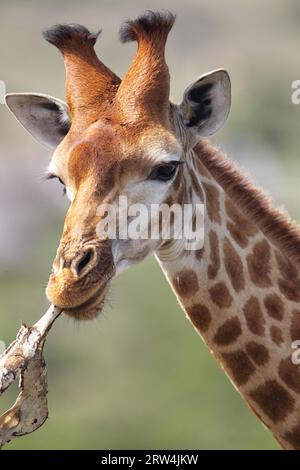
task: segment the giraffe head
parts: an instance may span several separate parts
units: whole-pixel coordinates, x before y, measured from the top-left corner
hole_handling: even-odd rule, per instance
[[[116,205],[120,196],[126,197],[128,206],[138,202],[145,205],[175,202],[183,203],[186,190],[184,175],[187,170],[181,163],[185,161],[185,154],[200,138],[216,132],[226,120],[230,105],[230,83],[228,75],[223,69],[202,76],[186,89],[180,106],[169,102],[170,77],[164,56],[165,42],[174,22],[174,15],[149,12],[136,20],[127,22],[122,26],[120,35],[122,42],[134,40],[138,43],[137,55],[122,81],[100,61],[93,48],[99,34],[92,34],[85,27],[78,25],[55,26],[44,33],[45,39],[62,51],[66,70],[66,103],[46,95],[36,94],[10,94],[6,96],[6,104],[23,126],[39,141],[54,150],[48,169],[48,178],[58,178],[64,186],[71,203],[65,219],[64,227],[46,292],[49,300],[74,318],[89,319],[97,315],[101,310],[109,284],[113,277],[125,268],[141,260],[158,249],[163,243],[162,238],[133,240],[98,236],[97,227],[105,215],[97,209],[106,205]]]

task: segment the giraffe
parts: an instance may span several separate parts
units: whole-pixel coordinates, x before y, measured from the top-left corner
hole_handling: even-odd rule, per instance
[[[46,292],[48,299],[72,317],[83,320],[94,318],[101,312],[111,280],[124,270],[151,255],[155,255],[188,319],[203,339],[222,368],[251,409],[272,433],[282,448],[300,450],[300,366],[292,363],[292,341],[300,339],[300,233],[285,213],[273,208],[267,196],[250,182],[219,148],[213,147],[207,139],[224,125],[230,109],[231,86],[228,73],[221,69],[203,75],[186,88],[180,105],[169,102],[170,78],[164,55],[166,40],[176,18],[171,14],[148,11],[137,19],[125,21],[120,30],[121,42],[136,41],[138,45],[133,63],[122,80],[103,64],[95,53],[94,46],[99,33],[94,34],[81,25],[57,25],[47,30],[43,37],[62,52],[66,70],[66,103],[47,95],[27,93],[15,93],[6,95],[6,104],[21,124],[40,142],[54,151],[47,172],[48,178],[58,178],[64,186],[71,203],[67,213],[61,239],[53,265]],[[187,250],[182,240],[123,240],[97,239],[95,227],[100,220],[96,210],[100,202],[114,202],[119,195],[125,195],[130,203],[204,203],[205,236],[203,248],[196,250]]]

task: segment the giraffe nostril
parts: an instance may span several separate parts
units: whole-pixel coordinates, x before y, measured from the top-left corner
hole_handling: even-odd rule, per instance
[[[82,273],[87,270],[85,269],[91,264],[94,259],[94,255],[95,253],[93,249],[89,248],[76,260],[74,268],[78,277],[82,275]]]

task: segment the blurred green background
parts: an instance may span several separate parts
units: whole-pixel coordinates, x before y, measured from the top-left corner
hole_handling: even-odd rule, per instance
[[[237,393],[216,364],[180,309],[154,259],[150,259],[127,272],[114,282],[107,307],[101,317],[89,323],[77,323],[67,318],[59,318],[47,341],[46,354],[49,376],[49,421],[35,434],[12,441],[6,449],[102,448],[117,449],[157,448],[240,449],[277,449],[273,439],[246,407]],[[103,34],[96,47],[101,59],[122,77],[134,54],[135,46],[118,43],[117,31],[122,20],[139,14],[146,9],[169,9],[179,15],[168,42],[167,56],[172,78],[171,88],[174,101],[180,101],[184,88],[199,75],[211,69],[223,66],[229,70],[232,79],[233,95],[232,111],[224,130],[213,139],[272,195],[276,204],[283,204],[294,218],[300,220],[300,160],[298,154],[300,107],[291,104],[291,82],[299,78],[300,4],[297,0],[253,0],[249,1],[183,0],[68,1],[0,0],[0,78],[6,82],[8,92],[35,91],[64,98],[64,68],[59,52],[41,39],[41,30],[58,22],[79,22],[91,29],[103,28]],[[22,320],[30,324],[36,321],[47,308],[44,290],[61,231],[67,202],[61,195],[59,184],[41,181],[50,154],[31,139],[4,107],[0,106],[0,339],[8,344],[13,339]],[[13,403],[17,391],[16,387],[0,398],[0,413]]]

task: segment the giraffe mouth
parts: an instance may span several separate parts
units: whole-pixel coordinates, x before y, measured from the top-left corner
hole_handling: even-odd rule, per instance
[[[78,320],[90,320],[97,317],[101,312],[103,308],[105,302],[105,298],[108,291],[108,283],[103,284],[91,297],[80,305],[75,307],[70,308],[66,308],[62,311],[67,315]]]

